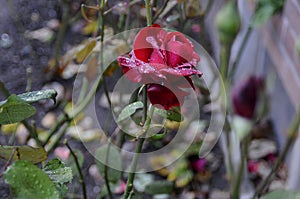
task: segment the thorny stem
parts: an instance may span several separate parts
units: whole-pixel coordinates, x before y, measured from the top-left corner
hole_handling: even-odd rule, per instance
[[[299,109],[297,114],[294,119],[291,125],[290,129],[288,133],[288,138],[287,142],[286,142],[282,152],[281,153],[273,166],[270,173],[269,174],[259,185],[255,192],[254,197],[253,195],[252,199],[256,199],[257,196],[261,196],[267,186],[273,179],[274,176],[278,171],[282,163],[285,159],[288,152],[293,145],[298,135],[298,133],[300,122],[300,109]]]
[[[83,196],[84,199],[87,199],[87,196],[86,187],[83,175],[81,171],[80,165],[78,159],[76,155],[68,143],[67,139],[65,139],[64,144],[66,145],[69,150],[75,161],[76,167],[78,171],[80,179],[80,182],[82,186]]]
[[[144,137],[141,137],[137,138],[138,142],[137,141],[137,146],[135,152],[132,162],[129,175],[128,178],[125,191],[123,198],[124,199],[129,199],[129,197],[132,191],[134,178],[135,177],[135,173],[139,156],[139,155],[141,152],[143,144],[146,138],[145,139],[147,132],[148,131],[151,123],[152,117],[154,110],[154,106],[151,106],[149,116],[148,116],[144,125],[144,134],[141,135]]]

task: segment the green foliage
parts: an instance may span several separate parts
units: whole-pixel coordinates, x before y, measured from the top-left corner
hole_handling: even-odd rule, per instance
[[[107,171],[109,183],[110,182],[116,183],[121,177],[122,164],[122,160],[120,152],[113,146],[111,146],[108,144],[107,144],[100,147],[98,148],[95,153],[96,155],[97,162],[96,162],[99,169],[99,171],[104,177],[105,167],[105,162],[107,166]]]
[[[174,183],[169,181],[154,181],[150,183],[145,187],[145,193],[153,195],[160,194],[168,194],[172,192],[174,188]]]
[[[266,194],[267,195],[262,196],[262,199],[283,199],[281,198],[290,199],[299,199],[300,197],[300,192],[298,192],[290,190],[276,190],[278,191],[274,191]]]
[[[171,121],[181,122],[184,119],[180,112],[181,111],[177,109],[179,108],[173,108],[167,111],[167,110],[155,108],[154,112],[159,115]]]
[[[36,110],[33,106],[29,105],[29,104],[19,97],[17,95],[13,94],[14,95],[9,96],[7,100],[0,106],[0,124],[9,124],[19,122],[35,114]]]
[[[40,163],[41,162],[47,159],[47,154],[44,148],[33,148],[29,146],[0,146],[0,158],[1,158],[7,161],[12,157],[13,162],[14,161],[19,160],[26,160],[34,164]],[[13,157],[12,155],[13,153]]]
[[[68,190],[66,183],[71,182],[72,178],[73,178],[72,173],[72,171],[70,167],[66,167],[64,163],[58,159],[57,158],[50,160],[45,166],[43,169],[43,170],[49,177],[56,186],[57,190],[58,190],[61,197],[63,197],[66,193]]]
[[[136,101],[138,102],[134,102],[128,105],[123,109],[118,117],[117,122],[120,122],[124,120],[129,117],[137,111],[138,109],[143,108],[144,105],[143,104],[141,101]]]
[[[14,198],[21,199],[31,199],[35,198],[52,199],[56,199],[60,198],[57,190],[55,186],[51,180],[48,175],[47,175],[40,169],[31,163],[27,161],[21,161],[14,162],[11,166],[10,165],[4,174],[5,182],[10,185],[14,195]]]
[[[252,18],[252,25],[255,27],[257,27],[263,24],[272,16],[277,12],[281,11],[284,5],[285,0],[259,0],[257,4],[257,5],[255,13]]]
[[[36,102],[45,99],[53,99],[55,103],[55,98],[57,94],[55,90],[51,89],[46,90],[29,92],[18,95],[13,94],[9,96],[7,100],[0,102],[0,124],[9,124],[19,122],[35,114],[36,110],[33,106],[29,105],[29,103]]]
[[[19,97],[23,100],[28,103],[39,102],[37,101],[48,99],[52,99],[55,103],[55,99],[57,95],[57,92],[55,90],[51,89],[48,89],[44,90],[28,92],[22,94],[16,95]]]

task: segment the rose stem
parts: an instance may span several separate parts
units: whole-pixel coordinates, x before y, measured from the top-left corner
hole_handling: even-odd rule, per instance
[[[298,135],[298,131],[300,122],[300,109],[299,109],[297,114],[294,119],[288,132],[288,139],[281,153],[273,166],[271,171],[267,177],[260,183],[252,199],[254,199],[262,194],[268,184],[270,183],[274,176],[278,171],[280,167],[280,166],[285,159],[288,152],[293,145]]]
[[[152,16],[151,9],[150,0],[143,0],[145,1],[146,11],[147,22],[147,26],[151,26],[152,24]]]
[[[244,138],[244,139],[241,143],[242,150],[240,156],[241,154],[241,162],[239,166],[239,169],[237,174],[235,183],[233,189],[233,199],[239,199],[240,197],[240,190],[241,184],[243,177],[245,166],[245,164],[247,160],[248,149],[251,137],[248,134],[248,136]]]
[[[100,37],[101,37],[100,44],[100,68],[102,72],[104,71],[103,60],[103,52],[104,48],[103,44],[104,38],[104,23],[105,19],[104,14],[105,0],[98,0],[99,8],[99,16],[98,21],[99,19]],[[108,176],[108,168],[107,164],[110,148],[110,139],[108,139],[109,143],[108,145],[108,149],[106,152],[106,157],[104,167],[104,175],[105,183],[108,193],[109,198],[112,199],[113,199],[113,197],[109,183]],[[108,102],[108,103],[111,108],[111,102],[108,91],[105,78],[103,75],[103,84],[104,92]]]
[[[133,186],[134,176],[135,178],[135,173],[137,165],[137,162],[142,149],[143,144],[146,138],[145,139],[148,130],[149,130],[150,125],[152,118],[152,117],[154,110],[154,106],[151,106],[149,116],[148,116],[144,125],[144,133],[140,136],[144,136],[139,138],[138,139],[137,146],[135,152],[132,162],[131,169],[130,167],[130,172],[128,178],[125,191],[123,198],[124,199],[128,199],[131,194]]]
[[[80,179],[79,183],[80,182],[81,183],[83,194],[83,198],[86,199],[87,199],[86,187],[83,175],[81,171],[80,165],[78,159],[76,155],[68,143],[67,138],[66,140],[65,138],[64,143],[67,147],[69,150],[75,161],[76,167],[78,171]]]
[[[243,53],[248,40],[251,34],[252,30],[252,26],[250,25],[248,25],[247,31],[242,41],[242,43],[238,51],[238,53],[234,61],[233,62],[231,69],[229,73],[229,81],[231,81],[232,83],[233,76],[235,73],[235,72],[237,65],[239,62],[241,58],[242,53]]]

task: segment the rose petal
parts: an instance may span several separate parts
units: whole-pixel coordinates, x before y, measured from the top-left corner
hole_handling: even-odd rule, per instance
[[[175,106],[180,106],[180,104],[179,100],[182,102],[184,98],[178,100],[174,93],[169,89],[166,87],[156,84],[150,84],[147,90],[149,101],[150,99],[151,104],[156,105],[160,105],[156,107],[160,108],[161,106],[166,110],[168,110]],[[181,97],[180,95],[179,97]]]
[[[161,46],[162,42],[162,40],[166,34],[166,32],[162,29],[158,27],[154,26],[156,27],[148,27],[144,28],[136,35],[135,40],[133,46],[135,56],[142,61],[147,62],[148,62],[152,52],[153,52],[153,48],[152,44],[147,41],[146,38],[153,37],[158,46]]]

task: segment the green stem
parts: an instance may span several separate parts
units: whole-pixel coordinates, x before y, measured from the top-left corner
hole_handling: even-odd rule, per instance
[[[69,20],[71,12],[71,3],[66,0],[67,1],[63,1],[63,3],[62,8],[64,12],[63,11],[62,23],[58,33],[57,38],[55,43],[54,52],[54,57],[55,63],[54,67],[50,72],[50,78],[57,72],[59,65],[59,59],[64,38],[69,24]]]
[[[226,44],[222,44],[224,45],[221,45],[220,54],[220,70],[221,76],[224,82],[227,81],[227,75],[229,62],[230,54],[231,45]]]
[[[100,5],[99,14],[99,19],[98,17],[99,22],[100,34],[101,39],[100,42],[100,65],[101,73],[104,72],[104,68],[103,61],[104,59],[103,55],[104,47],[103,43],[104,41],[104,31],[105,19],[104,14],[105,0],[98,0],[98,4]],[[108,193],[108,195],[110,199],[113,199],[113,195],[109,184],[108,173],[108,168],[107,163],[109,154],[110,144],[110,138],[109,141],[108,149],[106,152],[106,156],[104,170],[104,175],[105,183]],[[102,79],[104,91],[106,97],[109,105],[111,108],[111,102],[108,91],[105,78],[103,75]],[[105,130],[107,130],[109,125],[106,125]],[[110,119],[106,121],[110,122]]]
[[[287,154],[294,143],[298,135],[299,126],[300,122],[300,110],[299,108],[298,112],[293,121],[290,129],[288,133],[288,138],[287,142],[286,142],[282,152],[281,153],[273,166],[270,173],[269,174],[258,186],[254,195],[252,198],[252,199],[256,199],[257,196],[261,196],[267,186],[273,179],[275,174],[277,173],[281,165],[285,159]]]
[[[166,0],[164,4],[161,9],[157,12],[157,15],[156,13],[154,17],[153,18],[154,23],[160,16],[164,11],[167,6],[169,2],[169,0]]]
[[[236,179],[234,183],[235,183],[233,188],[232,197],[234,199],[239,199],[240,197],[240,189],[242,181],[245,168],[245,164],[247,160],[248,148],[250,140],[250,136],[248,136],[242,141],[241,146],[242,146],[241,157],[241,163],[240,163],[238,172],[236,177],[234,178]]]
[[[152,24],[152,16],[151,9],[150,0],[143,0],[145,1],[146,11],[147,22],[147,26],[151,26]]]
[[[80,179],[80,182],[82,186],[83,196],[84,199],[87,199],[87,196],[86,187],[83,175],[81,171],[80,165],[78,159],[76,155],[68,143],[66,139],[65,139],[64,143],[67,147],[69,150],[75,161],[76,167],[78,171]]]
[[[127,182],[125,192],[123,198],[124,199],[129,199],[130,194],[132,191],[133,187],[133,183],[135,175],[136,168],[137,166],[137,162],[142,149],[143,144],[146,138],[145,139],[148,130],[149,130],[150,125],[152,118],[152,117],[154,110],[154,106],[151,106],[150,113],[145,123],[144,127],[144,131],[145,133],[141,136],[145,136],[137,139],[138,140],[137,145],[130,170],[130,171]]]
[[[240,47],[238,51],[238,53],[234,61],[233,62],[229,75],[230,82],[231,80],[232,82],[233,77],[235,73],[236,68],[241,58],[243,52],[244,52],[247,42],[250,37],[252,31],[252,27],[250,24],[247,29],[247,31],[243,39]]]

